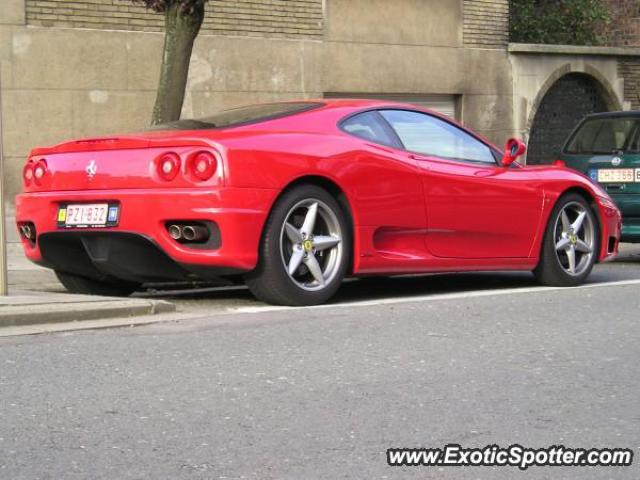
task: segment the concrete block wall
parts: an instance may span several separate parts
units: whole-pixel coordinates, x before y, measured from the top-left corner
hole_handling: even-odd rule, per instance
[[[323,0],[213,0],[207,6],[206,15],[202,30],[203,34],[215,34],[290,37],[321,37],[323,30]],[[26,0],[26,21],[30,25],[57,27],[107,29],[156,32],[164,29],[163,16],[148,10],[141,4],[135,4],[128,0]]]
[[[507,44],[509,40],[509,0],[464,0],[464,45],[468,47],[483,48],[504,48]]]
[[[198,117],[226,108],[259,102],[300,98],[321,98],[325,92],[383,93],[408,95],[435,94],[460,95],[464,123],[500,144],[513,133],[511,71],[506,49],[465,48],[462,33],[462,0],[325,0],[325,33],[321,42],[314,36],[298,36],[294,38],[254,37],[248,35],[202,34],[195,44],[183,113],[184,117]],[[28,152],[35,146],[50,145],[72,138],[140,131],[148,126],[155,97],[162,54],[163,33],[154,32],[48,27],[27,25],[25,0],[4,0],[0,12],[0,63],[6,192],[9,204],[21,187],[21,169]],[[308,2],[290,1],[299,5]]]

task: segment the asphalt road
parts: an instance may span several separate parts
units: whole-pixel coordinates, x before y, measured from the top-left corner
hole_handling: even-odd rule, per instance
[[[388,299],[403,301],[413,298],[447,294],[461,294],[480,290],[490,292],[513,288],[533,289],[540,288],[532,274],[527,272],[496,272],[492,273],[477,273],[411,276],[387,278],[369,278],[345,283],[331,302],[335,305],[358,302],[378,302]],[[262,311],[270,309],[255,299],[246,288],[240,287],[205,289],[198,291],[159,292],[142,294],[138,296],[164,299],[177,303],[180,310],[188,313],[208,315],[240,311]],[[640,244],[623,244],[619,258],[614,262],[597,265],[588,280],[587,284],[594,284],[632,280],[640,280]],[[58,286],[56,291],[64,291],[63,287]]]
[[[252,301],[243,289],[176,296],[183,311],[195,318],[143,327],[0,339],[0,479],[322,479],[495,478],[640,479],[640,378],[637,368],[640,357],[640,284],[599,284],[640,278],[640,260],[634,250],[617,263],[598,267],[588,288],[557,290],[538,289],[528,274],[459,275],[369,280],[347,284],[334,306],[305,309],[272,309]],[[470,447],[518,443],[525,446],[619,447],[634,448],[636,464],[629,468],[537,467],[523,473],[514,468],[388,467],[385,454],[388,447],[441,447],[451,442]]]

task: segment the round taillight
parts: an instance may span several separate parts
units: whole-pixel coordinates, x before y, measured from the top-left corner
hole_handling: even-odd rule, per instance
[[[170,181],[174,179],[178,174],[180,170],[180,165],[181,163],[180,158],[177,154],[173,153],[167,153],[159,157],[156,163],[158,175],[165,180]]]
[[[34,176],[33,166],[34,165],[30,162],[25,165],[25,166],[23,170],[23,178],[26,185],[30,185],[31,181],[32,181]]]
[[[201,181],[209,180],[214,174],[217,168],[217,161],[215,156],[208,152],[199,152],[190,157],[189,168],[191,174]]]
[[[24,176],[25,174],[25,180],[29,181],[34,180],[38,186],[42,180],[47,172],[47,163],[44,158],[35,162],[30,162],[25,169]]]
[[[37,165],[34,170],[34,172],[33,174],[36,179],[39,180],[43,178],[45,173],[45,169],[43,165]]]

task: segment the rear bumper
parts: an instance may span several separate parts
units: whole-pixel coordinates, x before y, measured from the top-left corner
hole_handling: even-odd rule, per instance
[[[147,264],[156,262],[164,267],[152,268],[150,272],[166,271],[165,279],[183,278],[182,271],[202,273],[201,278],[231,272],[244,272],[252,270],[257,263],[259,242],[264,222],[277,191],[266,189],[219,188],[214,190],[176,189],[107,190],[30,193],[19,195],[16,200],[16,222],[34,222],[38,240],[33,246],[26,240],[22,241],[26,255],[31,261],[56,268],[55,258],[65,258],[66,263],[73,262],[73,258],[63,254],[65,244],[70,249],[82,246],[86,258],[95,263],[91,245],[98,249],[112,249],[119,253],[106,262],[118,269],[131,270],[125,263],[139,260],[135,256],[146,259]],[[66,230],[57,227],[57,213],[60,203],[85,203],[90,202],[116,202],[120,204],[120,218],[117,226],[108,228]],[[213,222],[219,229],[220,241],[216,248],[206,249],[189,247],[172,239],[166,229],[167,222],[177,220]],[[171,265],[180,267],[177,271]]]

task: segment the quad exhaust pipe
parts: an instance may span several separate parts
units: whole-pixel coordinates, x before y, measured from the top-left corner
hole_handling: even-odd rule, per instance
[[[201,243],[207,241],[210,235],[208,228],[200,224],[176,224],[178,223],[168,225],[167,230],[172,239],[182,243]]]
[[[183,227],[179,225],[173,224],[168,226],[168,230],[169,234],[174,240],[178,241],[182,239],[183,237]]]
[[[183,237],[186,241],[191,242],[200,242],[208,238],[209,233],[207,228],[199,225],[188,225],[183,228]]]
[[[29,242],[34,242],[36,237],[35,230],[35,226],[31,223],[26,223],[19,225],[19,228],[21,236],[25,239],[31,241]]]

